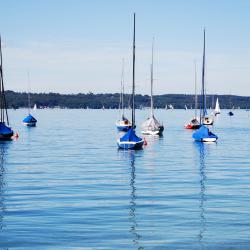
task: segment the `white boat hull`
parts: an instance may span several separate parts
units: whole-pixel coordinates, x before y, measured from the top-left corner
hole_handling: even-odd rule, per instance
[[[142,134],[147,135],[159,135],[160,133],[160,131],[141,131]]]
[[[204,138],[203,137],[202,142],[214,142],[218,140],[215,138]]]

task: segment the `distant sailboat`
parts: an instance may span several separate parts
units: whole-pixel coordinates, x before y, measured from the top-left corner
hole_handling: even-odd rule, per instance
[[[213,114],[209,116],[207,112],[206,101],[207,103],[206,98],[207,100],[206,95],[206,91],[204,86],[204,115],[202,119],[202,123],[205,125],[213,125],[214,121]]]
[[[185,110],[188,110],[187,105],[184,106]]]
[[[36,118],[34,118],[31,114],[30,110],[31,110],[30,94],[30,91],[28,91],[28,116],[23,119],[23,124],[26,126],[32,127],[36,126],[37,121]],[[30,88],[30,77],[28,73],[28,82]]]
[[[232,107],[232,102],[231,98],[232,100],[231,96],[231,92],[230,94],[230,98],[229,96],[230,100],[230,103],[229,101],[230,105],[230,111],[228,113],[229,116],[234,116],[234,112],[233,114],[232,109],[234,109],[234,107]]]
[[[124,112],[124,59],[122,62],[122,66],[121,83],[121,89],[119,105],[119,116],[122,118],[116,122],[116,126],[119,131],[127,131],[132,127],[132,123],[125,117]]]
[[[221,113],[219,102],[218,98],[217,97],[216,102],[215,108],[214,112],[213,112],[215,116]]]
[[[152,50],[152,54],[151,71],[151,114],[149,118],[142,124],[142,134],[151,135],[161,135],[164,129],[164,126],[155,118],[154,113],[153,96],[153,53],[154,45],[154,41],[153,39]]]
[[[205,28],[204,31],[204,40],[203,55],[202,74],[202,87],[201,94],[200,113],[200,124],[202,124],[199,129],[195,132],[194,132],[192,137],[197,141],[202,142],[215,142],[218,138],[218,136],[211,132],[204,124],[204,119],[206,116],[206,109],[205,82]]]
[[[214,121],[214,118],[212,113],[210,116],[209,116],[207,112],[206,103],[206,92],[204,88],[204,116],[202,118],[202,124],[207,125],[213,125]]]
[[[135,130],[135,12],[134,15],[134,23],[133,42],[133,76],[132,95],[132,126],[125,135],[118,139],[117,142],[118,147],[122,149],[142,149],[144,142],[144,140],[136,135]]]
[[[0,101],[0,110],[1,115],[0,120],[0,140],[10,140],[14,134],[14,133],[10,126],[9,127],[9,122],[7,109],[7,105],[4,88],[3,77],[2,53],[2,49],[1,38],[0,36]]]
[[[195,75],[195,115],[191,121],[189,122],[191,123],[186,124],[185,127],[187,129],[198,129],[200,126],[200,122],[198,121],[197,114],[198,103],[197,90],[197,81],[196,66],[196,62],[194,62],[195,72],[194,71]]]
[[[213,125],[214,121],[214,120],[213,116],[209,116],[207,112],[207,99],[205,85],[205,81],[204,79],[203,90],[202,89],[203,93],[202,92],[201,96],[203,99],[203,112],[202,121],[201,123],[205,125]],[[205,45],[205,29],[204,31],[204,47]],[[204,54],[205,52],[205,46],[204,48]],[[205,80],[205,76],[204,74],[204,78]],[[204,71],[205,73],[205,68]],[[205,60],[205,58],[203,59]],[[203,62],[205,63],[205,61]]]
[[[34,103],[33,110],[37,110],[37,105],[35,104]]]

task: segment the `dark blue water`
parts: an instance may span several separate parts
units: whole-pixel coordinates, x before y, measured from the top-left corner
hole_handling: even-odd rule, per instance
[[[142,151],[118,151],[116,144],[117,133],[114,126],[117,115],[117,111],[107,110],[38,110],[34,113],[39,125],[35,128],[23,127],[21,122],[26,110],[9,111],[13,128],[19,132],[20,138],[16,141],[0,143],[0,249],[89,249],[250,249],[250,120],[249,113],[245,111],[235,111],[235,116],[230,118],[223,112],[217,120],[212,130],[220,137],[218,143],[208,144],[194,143],[191,137],[192,132],[183,128],[184,124],[192,117],[192,111],[171,111],[159,110],[155,113],[165,124],[164,138],[147,138],[148,144]],[[137,111],[137,128],[147,115],[147,111]]]

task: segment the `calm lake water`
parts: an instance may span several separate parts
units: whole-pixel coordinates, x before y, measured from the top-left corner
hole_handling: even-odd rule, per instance
[[[32,113],[38,120],[38,126],[34,128],[24,127],[21,122],[27,112],[24,110],[10,111],[11,124],[21,137],[16,141],[0,143],[0,249],[89,249],[250,249],[250,112],[236,109],[234,117],[228,117],[225,110],[217,119],[212,129],[219,137],[218,143],[208,144],[195,143],[192,139],[192,132],[183,128],[184,124],[194,115],[192,111],[177,110],[173,111],[157,110],[156,115],[165,125],[164,137],[147,138],[148,145],[141,151],[117,151],[116,140],[118,134],[115,128],[115,122],[118,112],[113,110],[38,110]],[[140,124],[147,116],[148,110],[137,111],[137,133]]]

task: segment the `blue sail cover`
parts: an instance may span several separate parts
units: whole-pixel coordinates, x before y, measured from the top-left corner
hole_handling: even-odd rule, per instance
[[[13,135],[13,130],[7,126],[4,124],[6,123],[0,122],[0,135],[6,136],[5,135],[7,136],[8,135]]]
[[[142,140],[141,138],[136,135],[134,129],[132,128],[130,128],[128,132],[122,137],[120,139],[121,142],[127,141],[138,142]]]
[[[23,122],[26,123],[34,123],[38,121],[30,114],[25,118],[24,117]]]
[[[193,135],[192,137],[197,141],[203,141],[204,138],[213,138],[218,139],[218,137],[216,135],[209,131],[209,130],[206,126],[202,125]]]

